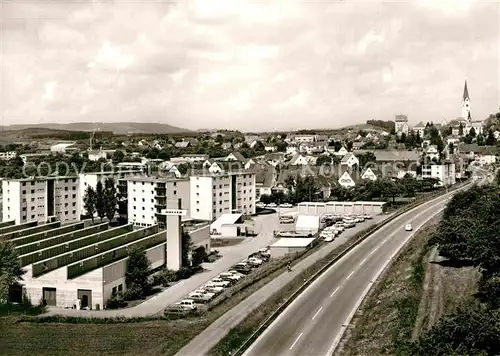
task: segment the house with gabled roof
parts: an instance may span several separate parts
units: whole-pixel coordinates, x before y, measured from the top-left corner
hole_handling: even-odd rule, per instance
[[[370,180],[374,181],[378,180],[381,175],[381,172],[375,168],[369,167],[362,172],[361,177],[362,179],[366,180]]]
[[[304,166],[309,164],[309,159],[308,161],[307,156],[299,154],[293,155],[289,163],[292,166]]]
[[[348,153],[349,153],[347,149],[343,146],[342,146],[338,151],[334,153],[337,156],[343,157],[344,156]]]
[[[245,162],[246,160],[246,159],[240,152],[234,151],[236,152],[232,152],[227,156],[226,156],[224,160],[227,161],[234,161]]]
[[[359,165],[359,161],[357,157],[352,153],[348,153],[342,158],[341,163],[341,165],[344,165],[350,168],[351,167],[352,167],[355,165]]]

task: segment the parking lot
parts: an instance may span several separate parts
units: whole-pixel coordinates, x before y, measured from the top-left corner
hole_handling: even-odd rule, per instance
[[[294,231],[294,224],[288,221],[286,223],[280,222],[283,211],[278,215],[278,213],[270,215],[263,219],[259,219],[262,228],[264,228],[256,239],[260,243],[253,243],[249,240],[244,250],[248,255],[216,276],[185,295],[180,301],[167,307],[166,312],[183,312],[190,311],[202,308],[199,304],[206,304],[216,299],[218,295],[245,279],[246,276],[262,266],[271,259],[271,255],[270,250],[266,247],[277,240],[270,234],[270,230],[276,231],[275,228],[279,228],[280,231]],[[344,243],[348,237],[372,223],[380,222],[381,216],[374,217],[369,215],[332,215],[326,214],[321,217],[320,231],[318,232],[317,239],[335,245]],[[226,252],[237,247],[238,246],[226,247]],[[265,244],[265,247],[256,248]],[[293,211],[291,208],[288,212]]]

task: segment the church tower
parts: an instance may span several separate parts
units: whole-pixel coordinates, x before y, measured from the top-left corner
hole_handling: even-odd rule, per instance
[[[461,107],[462,113],[461,117],[463,118],[463,119],[468,121],[469,126],[471,123],[468,120],[470,120],[470,100],[467,86],[467,82],[465,81],[463,96]]]

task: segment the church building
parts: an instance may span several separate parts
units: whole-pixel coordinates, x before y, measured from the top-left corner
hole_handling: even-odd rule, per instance
[[[456,120],[452,123],[452,134],[456,136],[464,136],[468,134],[473,127],[476,134],[483,134],[483,120],[472,120],[471,113],[471,102],[470,97],[468,92],[467,81],[465,81],[464,89],[463,94],[461,105],[461,117]]]

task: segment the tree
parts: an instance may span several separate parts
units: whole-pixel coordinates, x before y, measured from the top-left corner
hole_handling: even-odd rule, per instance
[[[476,136],[476,132],[474,128],[472,127],[471,129],[470,127],[469,134],[471,137],[475,137]]]
[[[150,289],[149,279],[151,263],[148,259],[144,250],[138,247],[129,250],[125,277],[127,289],[127,296],[130,298],[142,298]]]
[[[110,222],[114,219],[116,212],[118,201],[117,196],[117,192],[114,178],[110,176],[110,177],[106,178],[105,183],[104,199],[105,213],[106,216]]]
[[[203,262],[205,262],[208,256],[206,250],[204,246],[199,246],[193,250],[192,257],[192,267],[196,267],[200,266]]]
[[[286,150],[288,146],[288,144],[284,141],[278,141],[276,144],[277,151],[280,152],[286,152]]]
[[[181,267],[191,267],[191,261],[190,256],[192,249],[193,245],[191,237],[187,232],[182,232],[181,237]]]
[[[105,193],[104,188],[102,182],[99,180],[96,185],[95,196],[95,212],[96,210],[98,217],[101,219],[101,223],[106,214],[106,207],[105,202],[106,204]]]
[[[112,161],[115,165],[116,164],[120,163],[124,161],[125,155],[122,150],[115,150],[113,153],[112,157]]]
[[[492,130],[490,130],[487,137],[485,144],[488,145],[494,145],[496,144],[496,140],[494,134]]]
[[[84,194],[83,200],[85,212],[88,217],[89,215],[94,223],[94,217],[96,210],[96,202],[97,204],[96,197],[96,193],[94,189],[90,186],[88,186]]]
[[[266,194],[262,194],[260,197],[260,202],[266,205],[271,203],[272,202],[271,199],[271,195]]]
[[[320,166],[329,165],[327,166],[331,165],[332,161],[331,157],[327,155],[321,155],[317,158],[316,162],[316,166]]]
[[[18,256],[13,244],[9,241],[5,241],[0,239],[0,304],[9,302],[9,290],[11,286],[13,286],[21,281],[23,276],[24,272],[19,263]]]
[[[359,155],[358,154],[359,166],[363,170],[365,166],[370,163],[374,163],[376,160],[374,153],[370,152],[366,152],[366,153]]]
[[[463,136],[464,134],[464,128],[462,123],[460,123],[459,128],[459,136]]]
[[[347,141],[346,145],[346,149],[350,152],[352,150],[353,146],[353,142],[351,141]]]

